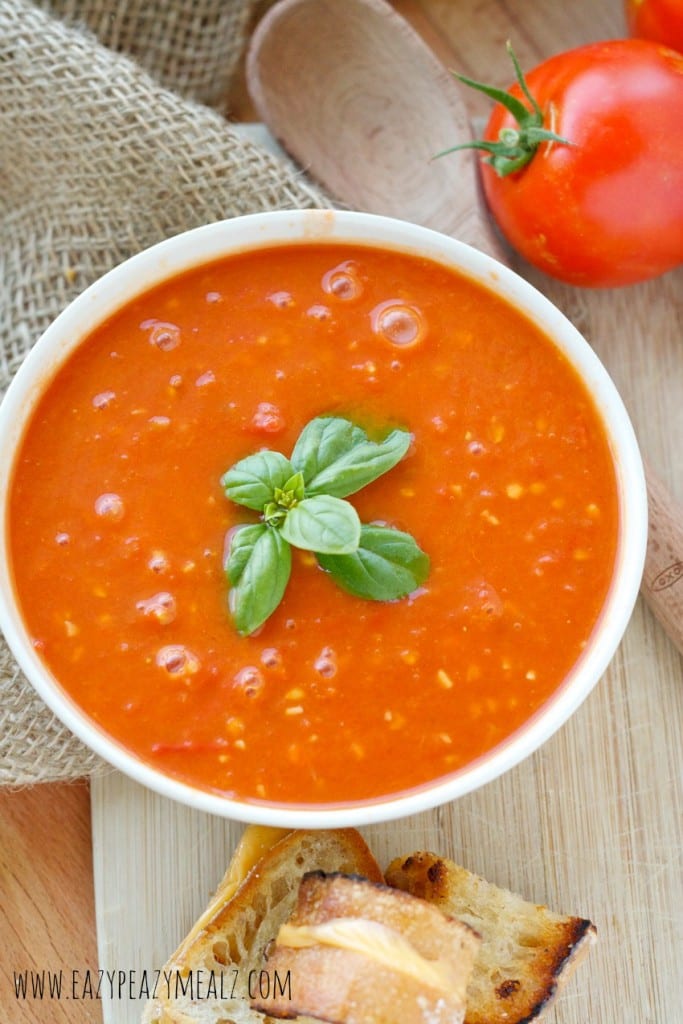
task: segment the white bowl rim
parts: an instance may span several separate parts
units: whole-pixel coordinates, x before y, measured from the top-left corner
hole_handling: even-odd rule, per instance
[[[629,621],[639,589],[644,564],[647,533],[647,499],[643,466],[633,428],[618,392],[596,354],[574,326],[546,297],[512,270],[469,245],[413,223],[366,213],[331,210],[294,210],[251,214],[202,226],[160,242],[123,262],[88,287],[53,321],[26,356],[0,406],[0,485],[3,501],[0,541],[0,627],[19,665],[30,683],[63,724],[102,758],[134,780],[164,796],[209,813],[241,821],[291,828],[322,828],[356,826],[392,820],[430,809],[463,796],[506,772],[534,752],[562,726],[594,688],[612,658]],[[416,253],[455,268],[501,294],[537,323],[578,370],[599,411],[608,434],[616,468],[621,526],[613,581],[599,621],[585,651],[554,695],[519,729],[491,751],[454,774],[405,792],[372,800],[329,805],[272,803],[234,799],[187,785],[142,762],[92,722],[61,689],[33,649],[19,613],[11,577],[7,525],[7,496],[17,442],[45,383],[86,334],[130,299],[178,273],[232,253],[284,244],[327,241],[355,243]]]

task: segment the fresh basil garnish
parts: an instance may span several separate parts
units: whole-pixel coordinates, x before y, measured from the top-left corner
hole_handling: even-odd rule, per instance
[[[242,459],[223,475],[221,483],[227,497],[236,503],[257,511],[262,511],[265,505],[274,499],[276,489],[283,489],[295,472],[289,460],[279,452],[269,451],[261,451]]]
[[[253,633],[276,609],[283,597],[291,573],[291,548],[279,531],[262,524],[240,528],[235,532],[228,557],[227,570],[229,580],[232,584],[229,594],[229,606],[236,629],[242,635]]]
[[[360,539],[361,523],[355,508],[349,503],[333,496],[322,494],[306,498],[290,510],[280,528],[282,536],[291,544],[301,549],[326,554],[347,554],[356,550]]]
[[[272,501],[267,502],[263,509],[263,518],[268,525],[275,526],[282,525],[289,511],[305,498],[304,482],[302,473],[296,473],[286,481],[283,487],[275,487]]]
[[[386,601],[404,597],[422,584],[429,570],[429,559],[409,534],[384,527],[362,525],[354,507],[345,499],[394,467],[406,453],[411,442],[410,432],[394,428],[381,442],[372,441],[361,427],[342,417],[323,416],[310,421],[299,436],[290,459],[276,451],[260,451],[239,461],[220,478],[227,498],[260,514],[260,522],[238,526],[231,536],[225,569],[230,584],[229,605],[237,631],[245,636],[257,630],[281,601],[291,573],[291,546],[316,553],[320,565],[348,592],[367,599]]]
[[[417,589],[425,580],[429,572],[430,562],[428,555],[421,549],[410,534],[386,527],[362,525],[359,545],[352,554],[318,554],[319,565],[329,572],[341,587],[355,596],[370,600],[389,601],[403,598]]]
[[[230,539],[226,564],[226,571],[230,583],[234,586],[238,583],[253,551],[254,546],[266,529],[264,523],[240,525],[233,530]]]
[[[308,423],[302,431],[295,445],[290,460],[293,466],[302,473],[309,484],[322,472],[357,445],[367,440],[367,436],[364,430],[347,419],[336,417],[317,417]]]
[[[333,461],[319,468],[315,475],[307,479],[306,494],[327,494],[343,498],[355,493],[394,467],[405,455],[411,443],[411,436],[408,432],[398,429],[391,432],[382,442],[376,443],[367,439],[358,441],[354,445],[338,455]]]

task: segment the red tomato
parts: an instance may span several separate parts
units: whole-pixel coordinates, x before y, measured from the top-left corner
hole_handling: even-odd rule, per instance
[[[631,39],[592,44],[552,57],[526,76],[529,91],[543,111],[543,125],[571,143],[542,141],[525,167],[501,178],[488,162],[482,162],[483,187],[491,210],[507,239],[527,260],[549,274],[573,284],[596,287],[620,286],[654,277],[683,262],[683,56],[650,42]],[[501,129],[515,128],[517,121],[500,103],[496,103],[484,135],[489,142],[498,141]],[[512,96],[522,97],[519,84],[510,89]]]
[[[625,0],[625,8],[630,34],[636,37],[647,39],[669,46],[683,53],[683,0]]]

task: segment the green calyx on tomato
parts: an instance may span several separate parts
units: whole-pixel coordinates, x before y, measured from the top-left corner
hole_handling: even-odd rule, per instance
[[[503,105],[516,121],[517,127],[506,126],[501,129],[497,141],[477,140],[452,147],[439,153],[438,157],[463,149],[476,149],[489,153],[485,160],[501,178],[519,171],[529,163],[542,142],[555,142],[571,146],[570,141],[544,126],[546,116],[529,89],[511,43],[507,42],[507,51],[511,59],[519,86],[531,109],[509,92],[477,81],[460,74],[454,73],[457,79]]]

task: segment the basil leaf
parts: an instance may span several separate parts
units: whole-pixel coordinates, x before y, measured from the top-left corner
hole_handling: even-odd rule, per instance
[[[275,610],[283,597],[291,571],[291,549],[278,530],[262,524],[241,528],[235,533],[228,558],[228,578],[235,581],[229,592],[228,603],[237,631],[242,635],[247,635],[255,631]]]
[[[227,497],[236,503],[258,511],[262,511],[266,504],[274,499],[275,488],[284,488],[295,472],[289,460],[279,452],[271,451],[261,451],[242,459],[223,475],[221,482]]]
[[[427,577],[430,564],[429,556],[420,549],[413,537],[407,533],[385,527],[362,525],[359,547],[354,553],[341,555],[320,555],[318,559],[320,565],[329,572],[340,586],[355,596],[378,601],[388,601],[402,598],[416,589]]]
[[[286,518],[279,530],[286,541],[301,549],[322,553],[344,554],[352,552],[357,548],[360,536],[361,524],[355,508],[347,502],[328,495],[321,495],[310,498],[306,498],[288,511]]]
[[[411,433],[396,428],[382,442],[378,443],[366,440],[356,444],[306,481],[306,495],[328,494],[340,498],[353,494],[391,469],[403,458],[411,443]]]
[[[358,444],[368,439],[364,430],[345,418],[323,416],[311,420],[304,428],[298,438],[291,456],[291,464],[303,474],[305,480],[310,481]]]
[[[250,524],[237,527],[232,534],[225,568],[231,586],[237,584],[248,562],[254,546],[267,527],[263,524]]]

